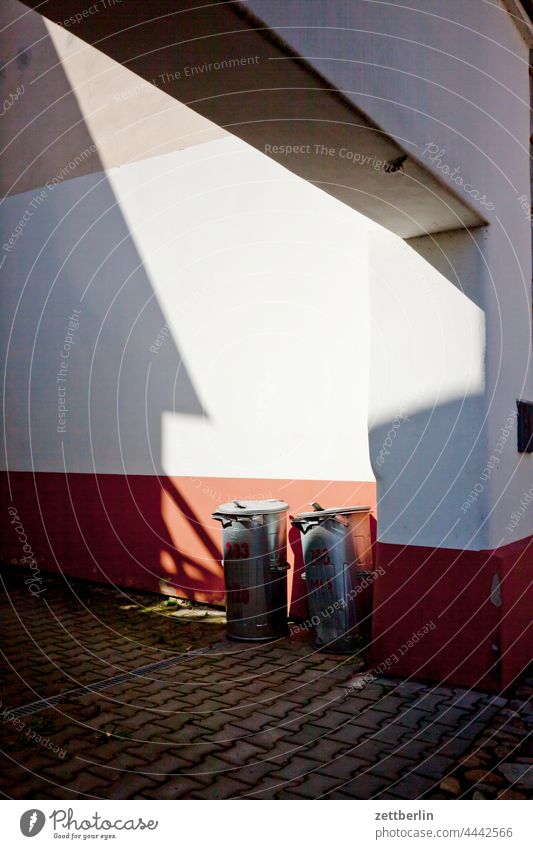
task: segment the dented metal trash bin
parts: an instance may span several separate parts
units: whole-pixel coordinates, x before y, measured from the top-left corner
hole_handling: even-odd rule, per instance
[[[236,500],[230,503],[222,504],[211,517],[223,524],[223,562],[225,583],[228,637],[241,640],[267,640],[285,636],[287,632],[287,534],[287,512],[289,505],[282,501],[273,499],[261,501]]]
[[[361,570],[371,565],[370,508],[365,506],[323,509],[302,513],[291,519],[292,525],[301,531],[309,607],[312,623],[315,628],[317,649],[338,653],[351,653],[356,650],[358,644],[357,599]]]

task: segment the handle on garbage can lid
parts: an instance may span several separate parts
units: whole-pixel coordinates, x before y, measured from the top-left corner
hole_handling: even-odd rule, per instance
[[[322,510],[319,504],[315,502],[311,505],[314,512],[304,513],[297,517],[290,516],[291,524],[299,529],[305,535],[310,528],[315,527],[328,521],[332,521],[345,527],[349,527],[349,520],[341,513],[337,513],[333,510]]]
[[[338,523],[346,527],[349,523],[347,519],[341,514],[333,514],[327,517],[332,519]],[[312,502],[311,506],[315,512],[319,512],[323,513],[328,512],[317,502]]]
[[[221,522],[223,529],[231,525],[233,520],[231,516],[216,512],[211,514],[212,518],[217,521]]]
[[[305,535],[311,527],[315,527],[322,523],[319,519],[313,521],[313,520],[306,518],[294,517],[290,517],[291,524],[298,529]]]
[[[251,525],[254,520],[252,516],[231,515],[219,512],[211,513],[212,518],[217,521],[221,522],[223,528],[226,528],[232,525],[233,522],[236,521],[244,525]]]

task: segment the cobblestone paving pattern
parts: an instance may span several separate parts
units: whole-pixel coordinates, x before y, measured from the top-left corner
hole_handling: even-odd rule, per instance
[[[220,610],[164,600],[155,596],[46,576],[46,593],[33,598],[19,573],[6,568],[2,572],[2,705],[3,737],[0,791],[5,797],[21,799],[145,798],[164,799],[308,799],[533,798],[532,700],[533,678],[526,678],[504,699],[473,690],[366,675],[363,658],[321,654],[313,649],[311,633],[263,644],[227,642]],[[170,658],[177,661],[163,670],[123,680],[100,692],[68,695],[60,703],[16,720],[9,713],[25,704]]]

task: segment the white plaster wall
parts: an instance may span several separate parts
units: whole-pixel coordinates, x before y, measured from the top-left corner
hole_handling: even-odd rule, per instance
[[[119,473],[371,480],[367,435],[368,358],[367,221],[233,137],[223,139],[64,182],[49,191],[36,211],[30,205],[38,190],[6,199],[0,213],[2,246],[28,207],[33,212],[11,252],[3,251],[1,339],[8,356],[5,387],[6,443],[2,463],[11,470]],[[57,381],[68,321],[74,309],[80,310],[67,366],[65,431],[58,432]]]
[[[480,305],[482,290],[480,274],[470,264],[472,235],[458,231],[415,239],[408,243],[383,230],[370,234],[370,291],[371,319],[369,432],[371,458],[379,487],[379,528],[381,541],[429,546],[484,548],[488,542],[487,524],[482,517],[487,508],[487,494],[461,509],[470,491],[473,470],[483,468],[486,449],[484,428],[485,352],[485,315]],[[481,425],[475,434],[476,422]]]
[[[396,471],[382,471],[378,492],[381,506],[378,533],[395,542],[408,543],[418,519],[428,514],[427,498],[432,498],[431,510],[447,511],[444,529],[440,520],[433,532],[421,534],[427,545],[443,545],[443,529],[453,533],[456,547],[494,547],[533,534],[533,508],[525,509],[517,526],[509,532],[509,520],[532,483],[533,458],[516,452],[516,423],[501,447],[501,437],[520,397],[533,398],[531,359],[531,226],[527,216],[529,197],[529,96],[528,49],[499,0],[449,0],[444,4],[438,0],[372,0],[356,0],[333,4],[326,0],[286,3],[282,0],[252,0],[246,5],[272,27],[334,85],[398,140],[405,149],[452,186],[450,171],[462,175],[469,188],[468,202],[478,203],[471,195],[476,190],[486,201],[479,209],[491,224],[472,246],[449,244],[446,249],[451,265],[460,264],[467,278],[474,273],[480,278],[477,304],[484,312],[486,350],[479,336],[477,358],[484,356],[485,377],[482,404],[473,406],[469,432],[450,440],[444,459],[432,472],[433,496],[425,486],[411,504],[412,515],[406,525],[386,518],[381,497],[396,481]],[[449,486],[449,458],[455,466],[467,443],[484,446],[482,455],[472,455],[464,485],[442,504],[442,495]],[[398,349],[412,344],[415,332],[421,353],[424,349],[425,329],[422,316],[417,328],[396,325],[390,344]],[[478,483],[491,456],[499,458],[467,516],[460,511],[464,500]],[[416,435],[404,445],[405,464],[418,445]],[[448,408],[443,407],[441,438],[448,427]],[[427,422],[436,423],[439,410],[427,411]],[[438,397],[440,375],[437,369],[432,395]],[[472,516],[481,532],[472,540]],[[373,312],[372,327],[380,326],[379,316]],[[439,150],[432,161],[430,143]],[[373,372],[372,384],[383,377]],[[380,416],[387,417],[388,400]],[[519,199],[527,195],[523,210]]]
[[[7,431],[10,468],[149,472],[163,468],[171,473],[369,479],[365,437],[367,329],[365,221],[236,142],[227,140],[66,182],[55,188],[4,261],[3,338],[9,340]],[[327,0],[252,0],[248,4],[362,109],[441,179],[450,182],[439,165],[458,170],[489,202],[481,210],[491,224],[473,240],[439,238],[437,256],[430,241],[407,246],[378,238],[372,258],[371,454],[375,469],[385,426],[392,423],[399,395],[408,390],[412,364],[421,369],[424,402],[416,411],[416,429],[404,428],[402,476],[393,463],[379,467],[381,538],[394,542],[473,548],[496,546],[533,533],[533,510],[526,510],[511,532],[508,521],[531,485],[532,457],[517,455],[515,425],[468,515],[460,510],[493,453],[518,397],[533,398],[531,369],[530,224],[518,199],[529,192],[529,87],[526,46],[498,2],[449,0],[445,8],[435,0],[332,3]],[[55,373],[67,319],[88,283],[69,381],[69,429],[58,441]],[[2,207],[2,244],[38,190],[6,200]],[[437,287],[441,323],[426,322],[426,281]],[[260,348],[255,369],[239,350],[275,333],[276,345]],[[396,277],[412,322],[399,321],[390,284]],[[173,333],[156,356],[148,348],[166,322]],[[428,357],[429,327],[447,344]],[[264,378],[270,357],[287,380]],[[415,461],[431,472],[426,486],[417,485]],[[461,405],[460,426],[449,418],[454,405]],[[426,150],[431,143],[443,152],[432,161]],[[439,443],[447,448],[436,464],[434,452]],[[15,307],[19,310],[11,337],[10,323]],[[228,328],[228,302],[235,319]]]
[[[502,215],[499,193],[506,186],[521,193],[528,150],[528,136],[523,134],[529,116],[528,49],[499,0],[446,0],[413,0],[408,5],[402,0],[351,0],[339,4],[322,0],[288,3],[283,0],[249,0],[246,7],[258,15],[301,55],[379,125],[401,141],[404,147],[454,188],[455,184],[423,154],[427,143],[434,142],[446,150],[442,160],[454,168],[459,165],[465,178],[498,206],[491,214],[485,205],[478,208],[491,221]],[[464,195],[475,206],[474,198]]]

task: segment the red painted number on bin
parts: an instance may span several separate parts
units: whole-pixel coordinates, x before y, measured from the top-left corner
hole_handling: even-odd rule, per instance
[[[249,546],[247,542],[240,543],[236,543],[226,542],[226,558],[231,560],[242,559],[247,559],[250,557]]]

